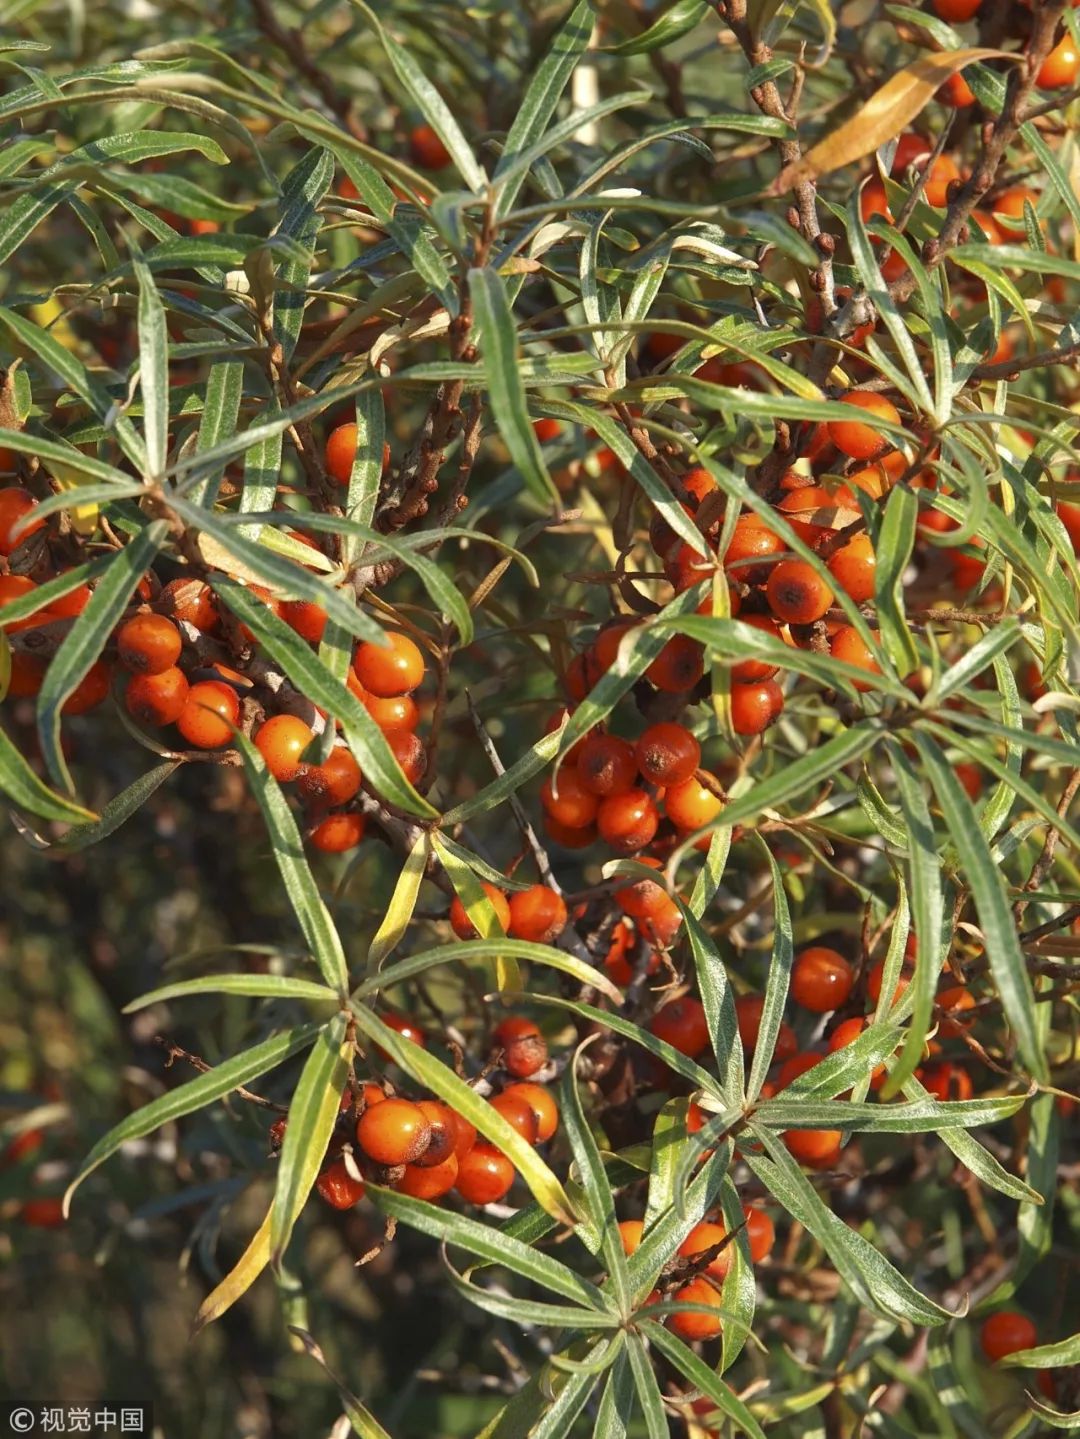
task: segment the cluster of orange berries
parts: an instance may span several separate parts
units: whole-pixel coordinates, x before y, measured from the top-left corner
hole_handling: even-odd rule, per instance
[[[21,1221],[29,1227],[50,1229],[58,1227],[64,1223],[62,1198],[58,1195],[38,1194],[22,1201],[18,1208],[18,1214]],[[0,1171],[20,1165],[35,1159],[45,1142],[44,1132],[36,1127],[23,1130],[11,1139],[0,1152]]]
[[[647,1304],[670,1300],[716,1310],[721,1306],[720,1288],[731,1266],[731,1244],[735,1235],[728,1232],[721,1215],[715,1214],[694,1226],[678,1250],[678,1257],[664,1281],[664,1289],[657,1288],[648,1297]],[[743,1205],[744,1227],[752,1262],[757,1265],[769,1257],[775,1241],[775,1230],[772,1220],[764,1210],[752,1205]],[[696,1310],[669,1314],[665,1321],[670,1329],[688,1342],[712,1339],[722,1332],[720,1316]],[[618,1225],[622,1247],[628,1256],[636,1252],[644,1236],[644,1222],[629,1218]]]
[[[1080,68],[1080,54],[1070,32],[1066,30],[1065,35],[1044,59],[1034,81],[1039,89],[1069,89],[1076,84]],[[939,18],[951,24],[963,24],[975,19],[983,5],[983,0],[932,0],[933,10]]]
[[[321,1197],[334,1208],[349,1209],[365,1195],[365,1177],[386,1183],[409,1196],[434,1202],[454,1190],[467,1204],[486,1205],[502,1200],[513,1185],[516,1171],[511,1161],[497,1146],[479,1137],[476,1128],[452,1107],[435,1098],[413,1100],[391,1093],[372,1080],[342,1094],[338,1126],[316,1186]],[[493,1061],[507,1078],[488,1103],[529,1145],[545,1144],[558,1130],[559,1108],[548,1087],[532,1078],[547,1064],[548,1050],[539,1028],[524,1016],[508,1015],[493,1032]],[[399,1016],[386,1016],[387,1022],[411,1042],[426,1046],[425,1034],[411,1021]],[[282,1117],[270,1129],[275,1148],[283,1141],[287,1119]]]

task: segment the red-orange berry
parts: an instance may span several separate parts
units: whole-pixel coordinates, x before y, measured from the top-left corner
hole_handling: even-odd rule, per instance
[[[280,603],[280,617],[298,634],[310,643],[317,644],[321,641],[327,621],[326,611],[315,602],[300,600],[287,600]]]
[[[409,1042],[417,1044],[421,1048],[426,1048],[427,1044],[426,1035],[424,1031],[414,1019],[407,1015],[403,1015],[388,1011],[380,1016],[383,1023]],[[389,1058],[380,1048],[379,1053],[385,1058]]]
[[[411,695],[407,695],[384,698],[372,695],[365,690],[359,696],[365,708],[379,727],[385,731],[393,729],[411,731],[415,730],[419,722],[420,716],[419,708]]]
[[[6,605],[17,601],[34,592],[38,587],[29,577],[23,575],[8,574],[0,576],[0,611]],[[7,633],[11,634],[47,623],[56,617],[57,611],[42,609],[19,620],[5,622],[0,612],[0,627]]]
[[[722,810],[723,802],[713,789],[697,778],[696,775],[668,788],[664,797],[665,814],[677,828],[683,831],[694,831],[710,823]]]
[[[402,1176],[394,1184],[395,1189],[414,1198],[433,1201],[444,1196],[455,1186],[459,1172],[459,1159],[452,1151],[445,1159],[429,1168],[419,1164],[407,1165]]]
[[[784,1143],[794,1158],[809,1168],[823,1168],[829,1166],[839,1158],[842,1139],[842,1131],[834,1130],[788,1130],[783,1133]]]
[[[490,1099],[491,1107],[502,1116],[520,1137],[530,1144],[536,1144],[538,1136],[538,1122],[532,1106],[523,1098],[504,1090]]]
[[[1080,68],[1080,53],[1075,42],[1070,34],[1066,34],[1054,49],[1047,55],[1038,72],[1035,85],[1044,89],[1067,89],[1075,85]]]
[[[883,986],[885,962],[883,959],[873,966],[867,974],[867,993],[872,1003],[876,1005],[880,999]],[[885,1007],[889,1008],[901,997],[911,981],[910,970],[905,969],[898,978],[894,991],[887,1001]]]
[[[349,484],[357,447],[358,430],[356,423],[350,422],[335,428],[327,438],[324,459],[325,467],[330,477],[339,485],[345,486]]]
[[[391,698],[409,693],[417,688],[423,680],[425,667],[422,651],[408,636],[397,632],[387,632],[388,644],[363,642],[358,646],[354,659],[353,668],[360,683],[372,694],[380,698]]]
[[[319,1175],[316,1185],[320,1197],[334,1208],[342,1210],[353,1207],[365,1194],[365,1186],[362,1180],[356,1179],[349,1173],[344,1160],[338,1159],[331,1164]]]
[[[894,445],[872,425],[874,419],[887,421],[899,426],[900,416],[895,406],[885,397],[875,392],[850,390],[837,397],[845,404],[857,407],[867,413],[868,421],[842,419],[830,421],[828,425],[829,438],[843,454],[859,460],[871,460],[877,458]]]
[[[109,666],[102,660],[97,660],[92,665],[61,707],[61,714],[73,716],[83,714],[103,703],[109,693],[111,678]]]
[[[875,591],[876,558],[870,536],[863,533],[853,537],[849,542],[834,552],[828,562],[828,569],[837,587],[848,595],[855,603],[860,604],[873,598]]]
[[[162,588],[158,601],[165,613],[178,622],[185,622],[204,632],[210,632],[218,626],[219,618],[210,587],[200,580],[179,578],[170,582]]]
[[[709,1045],[709,1029],[704,1009],[700,1001],[691,996],[683,996],[664,1005],[650,1021],[649,1028],[654,1037],[671,1045],[680,1052],[693,1059]]]
[[[541,792],[541,802],[549,818],[571,829],[579,829],[591,824],[596,817],[599,806],[599,799],[586,788],[575,766],[564,763],[555,779],[549,778],[545,783]]]
[[[423,742],[412,731],[401,729],[386,729],[383,733],[389,747],[406,780],[411,784],[415,784],[423,775],[427,766],[427,758]]]
[[[285,714],[271,716],[260,728],[255,736],[254,743],[271,774],[280,782],[289,782],[297,777],[302,767],[302,755],[314,737],[312,729],[302,720],[296,716]]]
[[[766,594],[773,613],[778,619],[786,623],[809,624],[822,617],[833,603],[834,595],[830,587],[815,569],[807,561],[794,558],[780,561],[772,570],[766,586]]]
[[[486,1141],[478,1140],[468,1152],[460,1159],[457,1179],[454,1187],[466,1202],[478,1205],[486,1205],[500,1201],[511,1189],[515,1175],[512,1163],[500,1150]]]
[[[933,8],[939,18],[949,23],[963,23],[971,19],[978,12],[983,0],[932,0]]]
[[[953,1038],[958,1037],[971,1027],[971,1019],[965,1021],[945,1016],[959,1016],[962,1012],[974,1009],[976,1005],[975,999],[967,988],[961,985],[949,987],[940,991],[935,998],[935,1005],[939,1015],[939,1033],[942,1038]]]
[[[791,973],[790,990],[793,1001],[814,1013],[826,1013],[843,1005],[850,995],[854,982],[854,972],[849,962],[835,950],[825,946],[810,946],[796,956]]]
[[[1022,1350],[1038,1346],[1038,1335],[1036,1327],[1028,1317],[1016,1311],[1002,1310],[990,1316],[984,1321],[980,1334],[980,1343],[985,1356],[991,1364]]]
[[[548,886],[537,883],[526,890],[511,894],[509,901],[509,916],[508,933],[515,938],[537,943],[551,944],[565,928],[568,917],[566,905],[561,896]]]
[[[966,1100],[973,1097],[974,1087],[968,1072],[946,1060],[937,1064],[921,1067],[915,1071],[916,1077],[930,1094],[942,1102]]]
[[[361,768],[346,745],[337,745],[331,751],[325,762],[321,764],[306,764],[298,776],[298,787],[302,795],[309,800],[322,802],[332,807],[344,805],[358,793],[362,782]]]
[[[449,1157],[455,1154],[457,1139],[454,1111],[446,1104],[437,1100],[422,1100],[417,1102],[417,1107],[429,1125],[429,1140],[423,1154],[414,1162],[422,1167],[430,1168],[441,1164]]]
[[[63,1210],[63,1202],[60,1196],[33,1198],[24,1202],[18,1212],[22,1222],[31,1227],[50,1229],[60,1227],[66,1222]]]
[[[544,826],[547,836],[553,844],[571,850],[585,849],[595,843],[597,839],[595,826],[590,824],[580,827],[569,826],[547,813],[544,818]]]
[[[117,655],[124,667],[136,674],[157,674],[176,665],[182,650],[182,641],[176,625],[163,615],[148,612],[137,614],[123,623],[116,633]]]
[[[749,658],[740,661],[731,667],[731,678],[734,683],[741,684],[754,683],[771,678],[776,674],[778,666],[770,662],[755,658]],[[774,620],[768,616],[756,614],[741,616],[743,623],[767,634],[776,639],[782,639],[781,631]]]
[[[420,1106],[406,1099],[394,1097],[366,1109],[359,1119],[356,1129],[357,1142],[367,1155],[377,1163],[389,1166],[414,1163],[426,1151],[431,1135],[431,1127]]]
[[[559,1111],[555,1100],[545,1085],[526,1081],[508,1085],[502,1092],[503,1096],[513,1096],[525,1103],[531,1108],[535,1118],[537,1129],[535,1142],[542,1143],[550,1139],[557,1130],[559,1119]]]
[[[881,668],[869,647],[858,632],[851,626],[840,626],[830,641],[830,654],[834,659],[870,673],[881,674]],[[861,691],[869,690],[871,686],[859,680],[853,680],[854,687]]]
[[[696,1311],[674,1312],[667,1317],[667,1327],[681,1338],[689,1342],[708,1340],[719,1335],[723,1329],[720,1317]],[[715,1309],[721,1307],[721,1300],[717,1291],[706,1277],[699,1276],[677,1290],[672,1298],[678,1302],[710,1307]]]
[[[681,1257],[691,1259],[727,1241],[729,1237],[723,1225],[710,1221],[702,1221],[695,1225],[677,1251]],[[731,1266],[731,1246],[728,1242],[704,1267],[702,1272],[719,1280],[723,1280]]]
[[[327,816],[311,831],[310,840],[313,846],[322,852],[331,853],[343,853],[359,845],[364,836],[366,828],[366,821],[363,815],[354,811],[343,811]]]
[[[743,995],[734,1000],[737,1026],[743,1048],[750,1052],[756,1048],[764,1006],[764,995]],[[794,1032],[786,1022],[781,1022],[774,1047],[773,1060],[783,1062],[794,1056],[797,1051],[797,1040]]]
[[[583,786],[591,793],[601,797],[626,794],[632,788],[637,777],[637,762],[633,745],[615,735],[594,733],[584,740],[577,762],[577,772]]]
[[[777,720],[784,707],[784,693],[774,679],[766,679],[756,683],[733,685],[731,691],[731,707],[732,725],[736,734],[745,737],[760,734]]]
[[[0,555],[8,556],[27,539],[44,526],[45,520],[30,521],[16,536],[14,532],[17,524],[37,506],[38,502],[30,492],[20,487],[0,488]]]
[[[409,149],[411,158],[416,165],[429,170],[440,170],[450,164],[451,157],[443,142],[433,128],[426,123],[415,126],[409,136]]]
[[[517,1079],[528,1079],[546,1064],[548,1057],[547,1045],[541,1032],[534,1022],[522,1016],[511,1015],[500,1021],[493,1033],[493,1042],[503,1050],[502,1064],[507,1071]]]
[[[450,906],[449,918],[451,926],[456,936],[461,940],[471,940],[479,937],[478,932],[470,919],[463,903],[456,894]],[[510,918],[510,907],[504,894],[493,885],[485,881],[481,881],[481,888],[493,909],[501,932],[505,933],[509,930]]]
[[[744,1204],[743,1211],[746,1222],[745,1231],[750,1250],[751,1258],[754,1263],[760,1263],[771,1253],[775,1240],[775,1229],[771,1219],[762,1209]]]
[[[557,438],[562,430],[561,422],[555,419],[545,417],[533,421],[533,430],[538,441],[542,444],[546,444]]]
[[[186,741],[194,747],[208,749],[217,748],[229,742],[239,717],[239,700],[235,691],[228,685],[218,681],[201,681],[191,686],[183,708],[175,723]]]
[[[635,1253],[640,1245],[644,1230],[644,1225],[641,1220],[632,1219],[619,1222],[617,1226],[621,1244],[625,1254],[629,1256]]]
[[[639,738],[634,748],[635,763],[642,776],[653,784],[666,787],[681,784],[691,779],[700,764],[701,748],[696,738],[681,725],[670,722],[660,722],[649,727]]]
[[[600,632],[590,652],[590,662],[599,677],[606,673],[614,663],[623,637],[631,630],[637,627],[640,622],[635,619],[619,618],[606,625]]]
[[[666,693],[681,693],[690,689],[700,680],[704,672],[703,646],[685,635],[675,635],[665,645],[659,654],[646,669],[646,678],[658,689]]]
[[[740,516],[735,526],[731,540],[723,558],[724,568],[734,579],[753,584],[762,583],[767,579],[771,566],[765,562],[786,551],[786,544],[757,513],[748,513]]]
[[[631,789],[625,793],[612,795],[600,802],[596,818],[597,827],[602,839],[620,854],[630,854],[649,844],[655,835],[659,824],[659,814],[652,798],[645,790]]]
[[[139,723],[160,727],[175,723],[179,719],[189,696],[189,681],[179,668],[173,667],[157,674],[133,676],[128,683],[124,697],[125,706],[129,714]]]
[[[974,104],[976,98],[961,70],[948,78],[941,86],[937,92],[937,98],[944,104],[954,109],[966,108]]]

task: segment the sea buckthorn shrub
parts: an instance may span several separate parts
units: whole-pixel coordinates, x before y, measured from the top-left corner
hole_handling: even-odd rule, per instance
[[[1034,1434],[1078,1422],[1080,1313],[1067,1256],[1076,1238],[1077,693],[1080,375],[1076,7],[1033,0],[788,6],[708,3],[303,6],[247,0],[229,10],[17,7],[15,47],[0,52],[0,791],[14,819],[4,843],[26,949],[11,1002],[20,1058],[0,1066],[0,1221],[19,1285],[108,1264],[108,1302],[149,1265],[147,1237],[167,1227],[184,1280],[155,1277],[151,1339],[192,1327],[189,1389],[259,1397],[284,1434],[317,1424],[308,1390],[321,1373],[320,1432],[493,1435]],[[209,1432],[157,1369],[150,1382],[167,1432]],[[40,1033],[33,997],[53,984],[71,1008],[61,1038]],[[83,1084],[78,1051],[108,1028],[112,1073]],[[139,945],[138,983],[113,960]]]

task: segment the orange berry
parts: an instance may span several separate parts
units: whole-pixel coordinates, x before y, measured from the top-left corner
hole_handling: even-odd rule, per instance
[[[873,598],[875,591],[876,558],[869,534],[861,533],[833,553],[828,562],[828,569],[838,588],[846,593],[857,605]]]
[[[961,985],[948,987],[937,994],[935,1001],[936,1009],[943,1013],[939,1020],[939,1033],[942,1038],[952,1038],[959,1037],[971,1027],[972,1020],[963,1021],[944,1017],[944,1015],[959,1015],[963,1012],[974,1009],[976,1005],[976,1001],[967,988]]]
[[[102,660],[96,660],[60,708],[63,715],[80,715],[100,705],[107,697],[110,689],[111,675],[108,665]]]
[[[570,850],[585,849],[597,841],[596,827],[591,824],[580,827],[569,826],[546,813],[544,820],[545,832],[552,843]]]
[[[681,725],[670,722],[661,722],[648,727],[637,741],[634,750],[635,763],[642,776],[657,786],[669,786],[681,784],[691,779],[700,764],[701,748],[696,738]]]
[[[732,686],[731,695],[732,726],[736,734],[746,737],[760,734],[778,718],[784,707],[783,692],[775,680],[768,679],[752,684],[737,684]]]
[[[702,1221],[695,1225],[679,1248],[678,1253],[682,1258],[694,1258],[728,1239],[727,1232],[722,1224],[708,1221]],[[723,1280],[731,1266],[731,1248],[729,1244],[709,1261],[702,1272],[719,1280]]]
[[[81,584],[61,597],[52,600],[48,606],[48,615],[66,618],[74,618],[83,612],[92,597],[92,592],[88,585]]]
[[[943,104],[955,109],[967,108],[975,103],[975,96],[961,70],[948,78],[938,90],[937,97]]]
[[[796,955],[791,974],[790,990],[793,1001],[813,1013],[826,1013],[843,1005],[849,996],[854,985],[854,972],[848,961],[836,951],[824,946],[811,946]]]
[[[519,1096],[503,1091],[492,1098],[489,1103],[528,1144],[536,1144],[538,1135],[538,1123],[534,1110],[526,1100]]]
[[[927,1066],[916,1069],[916,1076],[930,1094],[942,1102],[972,1099],[974,1089],[971,1078],[965,1070],[947,1061]]]
[[[363,839],[366,827],[365,817],[357,811],[344,811],[329,815],[312,830],[309,838],[314,848],[327,853],[342,853],[356,847]]]
[[[424,169],[441,170],[451,163],[451,156],[439,136],[429,124],[419,124],[411,132],[409,138],[409,151],[413,163]]]
[[[880,674],[881,669],[868,646],[856,630],[850,626],[841,626],[830,640],[830,654],[836,660],[869,672]],[[853,681],[856,689],[865,690],[872,687],[859,681]]]
[[[417,1102],[417,1106],[428,1123],[430,1131],[428,1143],[424,1153],[414,1162],[422,1167],[431,1168],[440,1165],[449,1157],[455,1155],[458,1138],[454,1112],[447,1104],[437,1100],[422,1100]]]
[[[833,604],[834,592],[809,563],[800,559],[789,559],[782,561],[774,567],[767,583],[766,592],[770,606],[777,619],[787,623],[808,624],[820,619]]]
[[[968,796],[974,802],[979,798],[983,787],[983,775],[979,766],[972,762],[961,761],[953,765],[954,773]]]
[[[388,729],[382,732],[407,782],[414,785],[423,775],[427,766],[426,752],[422,741],[412,731],[399,729]]]
[[[364,1110],[357,1124],[356,1131],[357,1142],[367,1155],[377,1163],[388,1166],[413,1163],[425,1152],[430,1139],[431,1127],[419,1106],[411,1101],[394,1097]]]
[[[455,1186],[459,1172],[459,1160],[456,1154],[451,1154],[433,1167],[424,1167],[418,1164],[406,1165],[403,1176],[394,1183],[395,1189],[414,1198],[432,1201],[441,1198]]]
[[[683,996],[668,1003],[661,1008],[649,1023],[649,1031],[657,1038],[671,1045],[680,1052],[692,1058],[698,1056],[709,1045],[709,1029],[704,1009],[700,1001],[691,996]]]
[[[638,767],[633,745],[615,735],[594,733],[584,740],[577,762],[577,772],[583,786],[591,793],[601,797],[626,794],[632,788],[637,777]]]
[[[596,824],[601,837],[618,853],[629,854],[643,848],[652,841],[659,824],[659,815],[654,800],[645,790],[632,789],[624,793],[614,794],[602,800],[597,811]]]
[[[29,1226],[39,1228],[58,1228],[66,1222],[63,1212],[63,1203],[60,1196],[41,1197],[24,1201],[18,1214],[22,1221]]]
[[[0,611],[8,604],[18,600],[34,592],[39,587],[25,575],[7,574],[0,576]],[[19,620],[4,622],[0,613],[0,628],[9,634],[36,627],[49,622],[56,617],[56,611],[42,609]]]
[[[454,1187],[466,1202],[478,1205],[487,1205],[503,1199],[512,1186],[515,1175],[513,1165],[500,1150],[486,1141],[478,1140],[470,1150],[460,1159],[457,1179]]]
[[[1075,85],[1080,68],[1080,55],[1075,42],[1070,34],[1066,34],[1054,49],[1049,53],[1039,69],[1036,79],[1036,86],[1045,89],[1066,89]]]
[[[352,468],[356,455],[358,431],[356,423],[350,422],[337,427],[330,434],[327,439],[324,456],[325,467],[331,479],[341,486],[347,486],[350,481]]]
[[[409,1042],[417,1044],[421,1049],[426,1049],[427,1045],[425,1032],[411,1016],[388,1012],[380,1016],[384,1024]],[[385,1060],[390,1058],[381,1048],[379,1052]]]
[[[316,1188],[321,1198],[333,1207],[342,1210],[353,1207],[363,1196],[366,1190],[363,1181],[356,1179],[349,1173],[344,1160],[339,1159],[330,1164],[318,1177]]]
[[[423,655],[417,645],[406,635],[396,632],[387,632],[387,644],[363,642],[358,646],[352,665],[359,681],[370,693],[380,698],[392,698],[409,693],[417,688],[423,680],[425,669]]]
[[[884,437],[871,424],[855,420],[831,420],[828,425],[829,436],[838,449],[850,457],[861,460],[873,460],[892,447],[892,442]],[[874,418],[900,424],[900,415],[896,408],[887,398],[875,392],[850,390],[837,397],[845,404],[858,407]]]
[[[302,755],[314,737],[314,732],[304,721],[293,715],[279,714],[268,719],[260,728],[255,736],[254,743],[271,774],[280,782],[289,782],[298,776],[302,767]]]
[[[207,749],[218,748],[231,740],[234,728],[239,718],[239,700],[235,691],[227,684],[217,681],[202,681],[191,686],[184,707],[176,721],[177,726],[185,740],[194,747]]]
[[[1038,1335],[1036,1327],[1028,1317],[1016,1311],[1003,1310],[991,1315],[984,1321],[980,1334],[980,1343],[984,1354],[989,1362],[994,1363],[1019,1351],[1038,1346]]]
[[[493,1033],[493,1042],[503,1050],[502,1066],[517,1079],[528,1079],[546,1064],[548,1057],[547,1045],[536,1023],[521,1016],[510,1015],[500,1021]]]
[[[362,782],[361,769],[346,745],[336,745],[323,764],[305,764],[297,777],[299,790],[306,799],[321,801],[332,807],[344,805],[358,793]]]
[[[550,1139],[558,1128],[559,1114],[556,1102],[549,1091],[544,1085],[532,1082],[519,1082],[507,1086],[502,1092],[503,1097],[512,1095],[527,1104],[531,1108],[536,1120],[536,1143],[543,1143]]]
[[[711,1339],[719,1335],[723,1329],[720,1317],[694,1311],[673,1313],[667,1316],[667,1326],[681,1338],[689,1342]],[[673,1296],[675,1301],[716,1308],[720,1307],[720,1297],[711,1283],[704,1276],[699,1276],[677,1290]]]
[[[860,192],[860,213],[864,223],[878,216],[892,223],[893,216],[889,206],[886,191],[882,181],[874,177],[867,182]],[[831,421],[828,427],[831,439]]]
[[[664,797],[665,814],[681,831],[692,831],[701,828],[711,822],[722,811],[723,803],[710,787],[700,781],[696,776],[668,788]]]
[[[746,1222],[745,1232],[750,1250],[751,1258],[754,1263],[761,1263],[770,1253],[775,1241],[775,1229],[771,1218],[761,1209],[748,1205],[743,1205],[743,1211]]]
[[[8,556],[32,535],[44,526],[46,520],[37,520],[29,523],[16,535],[14,531],[17,524],[37,506],[38,502],[30,492],[17,486],[0,489],[0,555]]]
[[[516,938],[537,943],[552,944],[565,927],[568,918],[566,905],[561,896],[548,886],[537,883],[526,890],[511,894],[509,901],[509,922],[507,928],[509,934]]]
[[[777,672],[778,667],[774,664],[755,658],[748,658],[733,665],[730,672],[732,681],[738,684],[752,683],[772,678]],[[768,616],[755,614],[742,617],[742,622],[777,639],[783,638],[775,621]]]
[[[158,600],[165,612],[177,621],[185,622],[204,632],[211,631],[217,627],[219,618],[210,587],[198,579],[180,579],[171,581],[163,587]]]
[[[842,1132],[837,1130],[788,1130],[783,1133],[784,1143],[794,1158],[801,1163],[812,1168],[824,1168],[835,1162],[839,1157],[842,1138]]]
[[[179,631],[174,623],[164,616],[148,612],[137,614],[123,623],[115,634],[119,660],[124,667],[137,674],[158,674],[176,665],[182,650],[182,643]]]
[[[379,727],[385,731],[393,729],[412,731],[416,729],[420,718],[419,708],[411,695],[407,695],[384,698],[372,695],[364,689],[359,697],[365,708]]]
[[[321,641],[327,621],[326,611],[316,603],[302,600],[286,600],[280,604],[280,617],[298,634],[310,643],[317,644]]]
[[[538,441],[542,444],[549,443],[558,437],[562,430],[561,422],[552,418],[541,418],[533,421],[533,430]]]
[[[644,1223],[640,1220],[632,1219],[619,1222],[618,1229],[622,1246],[627,1257],[634,1254],[640,1245],[644,1229]]]
[[[867,976],[867,992],[872,1003],[876,1006],[880,998],[883,985],[885,961],[881,960],[872,967]],[[898,979],[893,993],[885,1007],[890,1008],[900,997],[909,985],[911,977],[909,972],[902,972]]]
[[[770,566],[762,563],[786,551],[785,543],[757,513],[748,513],[740,516],[736,523],[729,545],[723,556],[724,569],[735,579],[749,583],[761,583],[767,578]]]
[[[590,661],[598,676],[607,673],[615,661],[620,643],[626,634],[637,627],[640,622],[635,619],[619,618],[606,625],[600,632],[590,652]]]
[[[646,669],[646,678],[658,689],[667,693],[681,693],[690,689],[700,680],[704,672],[703,646],[685,635],[675,635],[665,645],[659,654]]]
[[[545,783],[541,792],[541,802],[548,816],[553,820],[572,829],[579,829],[591,824],[596,817],[599,807],[599,799],[585,787],[576,768],[565,763],[557,773],[557,793],[550,778]]]
[[[805,543],[813,545],[834,527],[837,506],[834,498],[822,487],[814,485],[801,487],[787,494],[777,507],[795,532]],[[797,518],[806,515],[805,519]]]
[[[450,906],[449,918],[451,926],[456,936],[461,940],[472,940],[478,938],[479,934],[468,915],[464,905],[456,894]],[[504,894],[493,885],[485,881],[481,881],[481,887],[486,897],[494,910],[499,927],[504,934],[508,931],[510,922],[510,907]]]
[[[756,1048],[764,1006],[764,995],[742,995],[734,1001],[738,1032],[744,1049],[751,1052]],[[773,1056],[774,1061],[784,1061],[794,1056],[797,1050],[797,1042],[794,1032],[788,1024],[782,1022],[778,1031]]]
[[[46,662],[37,656],[15,651],[10,656],[10,675],[7,693],[7,698],[32,697],[40,691],[46,672]]]
[[[160,727],[175,723],[180,717],[189,696],[189,682],[181,670],[174,667],[157,674],[133,676],[127,685],[124,700],[128,713],[139,723]]]

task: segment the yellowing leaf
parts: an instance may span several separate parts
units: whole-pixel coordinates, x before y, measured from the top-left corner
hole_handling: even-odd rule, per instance
[[[192,1327],[192,1338],[207,1325],[219,1318],[245,1293],[270,1260],[271,1210],[265,1217],[241,1258],[233,1269],[205,1299],[196,1314]]]
[[[401,941],[412,917],[429,854],[429,839],[426,831],[422,831],[407,856],[382,922],[371,943],[368,956],[369,972],[375,972]]]
[[[994,58],[1017,60],[1023,57],[994,49],[970,48],[961,50],[925,55],[890,78],[854,116],[813,147],[797,162],[785,168],[778,176],[772,188],[775,193],[783,193],[796,184],[832,172],[861,159],[901,134],[934,96],[938,88],[951,76],[973,62]]]

